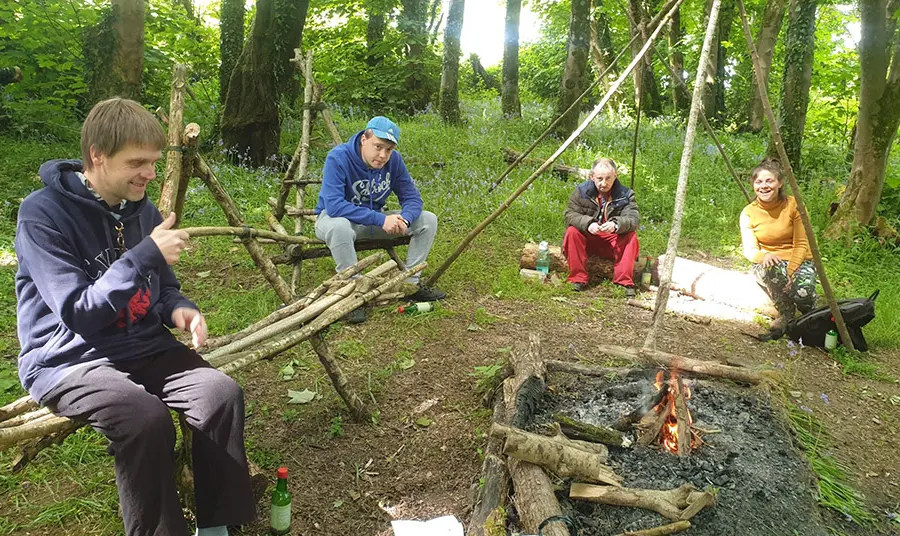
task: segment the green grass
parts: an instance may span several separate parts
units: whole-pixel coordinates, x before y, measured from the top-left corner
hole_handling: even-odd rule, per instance
[[[845,375],[853,375],[865,378],[891,382],[896,380],[893,377],[883,374],[875,364],[865,362],[867,357],[864,353],[852,351],[843,346],[840,346],[831,352],[832,357],[843,366],[842,370]]]
[[[441,263],[470,231],[506,200],[537,166],[520,166],[492,193],[487,188],[507,166],[499,149],[506,146],[524,150],[552,120],[552,106],[533,102],[523,103],[523,121],[502,120],[498,102],[463,100],[464,126],[446,127],[432,112],[399,121],[403,134],[402,153],[429,209],[438,215],[440,226],[426,275]],[[81,430],[59,447],[48,450],[20,474],[0,473],[0,534],[24,533],[28,522],[80,527],[80,533],[112,534],[119,530],[111,461],[105,452],[105,440],[88,430]],[[553,299],[572,295],[566,288],[529,283],[518,275],[518,256],[524,242],[544,240],[559,244],[564,230],[562,213],[575,183],[545,174],[481,234],[447,271],[438,285],[454,295],[490,295],[503,300],[523,300],[533,306],[522,314],[550,314],[574,320],[573,305]],[[279,303],[242,247],[228,238],[195,238],[176,267],[186,293],[205,310],[212,335],[239,330],[273,310]],[[706,136],[701,134],[695,143],[680,251],[681,255],[697,249],[747,268],[739,250],[738,214],[746,203]],[[862,233],[845,243],[820,242],[829,276],[838,298],[862,297],[880,287],[876,318],[864,329],[871,348],[897,348],[900,317],[886,312],[900,309],[900,254]],[[683,126],[659,119],[642,123],[635,187],[642,214],[641,255],[658,255],[665,250],[683,141]],[[412,368],[424,341],[441,340],[441,319],[461,313],[445,306],[425,315],[397,315],[393,306],[373,309],[374,317],[387,321],[383,336],[391,340],[393,351],[380,361],[361,342],[351,339],[336,342],[337,353],[352,362],[376,361],[367,376],[367,398],[377,395],[391,376]],[[0,259],[11,256],[19,200],[41,185],[35,178],[39,165],[48,158],[79,157],[78,140],[63,142],[0,137],[0,190],[6,194],[0,205]],[[203,155],[242,211],[248,225],[265,228],[266,199],[276,193],[280,171],[249,170],[224,163],[220,155],[206,150]],[[807,143],[807,154],[818,156],[805,164],[804,196],[819,235],[827,223],[827,211],[848,171],[841,147]],[[584,168],[599,153],[630,164],[631,125],[628,117],[602,115],[562,157],[559,162]],[[2,380],[15,378],[18,347],[15,330],[14,268],[0,267],[0,405],[23,395],[20,386]],[[190,184],[184,219],[189,226],[226,225],[225,217],[198,180]],[[737,169],[748,170],[765,155],[762,137],[719,133]],[[304,261],[301,287],[309,289],[333,273],[333,260]],[[267,470],[282,462],[281,455],[266,449],[249,432],[247,448],[251,459]],[[293,419],[295,415],[248,399],[252,420]],[[338,126],[346,138],[368,120],[357,111],[336,111]],[[476,307],[467,311],[476,327],[501,330],[504,320]],[[283,126],[282,152],[292,154],[297,142],[300,123],[288,118]],[[313,145],[309,175],[320,178],[327,149],[320,140]],[[874,377],[863,358],[842,361],[846,373]],[[825,478],[824,500],[843,506],[843,487],[826,493],[834,478]],[[561,141],[548,139],[535,150],[534,158],[550,156]],[[310,187],[303,205],[313,208],[319,190]],[[900,174],[900,160],[894,154],[887,174]],[[588,308],[602,314],[604,301],[599,297]],[[297,352],[309,352],[304,346],[287,356],[306,362]],[[0,454],[0,465],[9,465],[12,453]],[[623,166],[621,179],[627,184],[633,174]],[[158,183],[149,195],[158,198]],[[827,465],[819,474],[831,476]]]
[[[807,408],[788,403],[788,414],[799,441],[818,479],[818,499],[819,504],[836,512],[848,520],[863,526],[871,526],[875,520],[871,513],[867,510],[864,497],[849,483],[848,470],[831,452],[832,444],[823,425]]]

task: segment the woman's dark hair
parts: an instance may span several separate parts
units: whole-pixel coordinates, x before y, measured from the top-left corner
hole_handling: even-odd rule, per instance
[[[751,177],[751,184],[755,181],[758,175],[762,171],[768,171],[781,183],[781,187],[779,189],[779,199],[783,200],[786,198],[782,167],[778,159],[771,157],[766,157],[752,170]]]

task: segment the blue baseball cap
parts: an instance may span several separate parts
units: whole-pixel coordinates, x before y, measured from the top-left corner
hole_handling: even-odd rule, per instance
[[[386,117],[382,116],[376,116],[369,121],[366,127],[367,130],[371,129],[374,135],[382,139],[390,141],[396,144],[399,144],[400,130],[396,124]]]

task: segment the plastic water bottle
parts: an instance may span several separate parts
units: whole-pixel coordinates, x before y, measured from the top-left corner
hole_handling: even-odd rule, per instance
[[[834,329],[830,329],[826,334],[824,344],[826,349],[830,350],[834,350],[836,348],[838,341],[838,332]]]
[[[273,491],[271,499],[271,514],[270,533],[273,535],[285,535],[290,532],[291,524],[291,495],[287,487],[288,470],[287,467],[280,467],[277,471],[277,482],[276,487]]]
[[[397,311],[401,314],[410,314],[408,315],[419,314],[429,312],[433,310],[434,306],[433,302],[419,302],[406,306],[400,306]]]
[[[543,241],[539,244],[536,261],[536,270],[548,276],[550,265],[550,256],[549,245],[547,241]]]

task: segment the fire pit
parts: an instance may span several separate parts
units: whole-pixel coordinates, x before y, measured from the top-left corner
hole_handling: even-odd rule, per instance
[[[530,430],[539,432],[564,416],[586,424],[623,428],[623,416],[636,423],[623,433],[634,445],[628,448],[610,447],[606,464],[621,478],[622,488],[595,486],[603,491],[621,494],[622,489],[646,502],[664,490],[672,494],[687,483],[694,494],[703,489],[715,496],[715,507],[698,509],[690,533],[694,535],[827,535],[815,505],[815,485],[807,463],[792,444],[791,433],[781,423],[763,392],[716,380],[691,379],[666,370],[633,370],[600,378],[558,373],[549,375],[546,390],[536,410]],[[616,534],[657,527],[673,520],[643,507],[608,506],[571,498],[578,495],[590,496],[593,485],[575,484],[557,495],[564,513],[575,520],[583,536]],[[612,502],[616,504],[636,506],[628,502]]]

